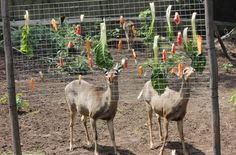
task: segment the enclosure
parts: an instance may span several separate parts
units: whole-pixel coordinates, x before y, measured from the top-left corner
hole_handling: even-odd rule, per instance
[[[76,117],[75,134],[75,147],[73,151],[69,151],[69,111],[64,95],[64,89],[67,84],[82,75],[83,79],[97,86],[107,87],[103,68],[111,69],[117,63],[123,62],[123,69],[119,76],[119,103],[114,123],[115,127],[116,142],[120,153],[126,155],[136,155],[157,154],[160,147],[156,122],[154,120],[154,141],[155,149],[149,150],[149,140],[146,108],[143,100],[136,100],[146,81],[151,79],[156,82],[155,88],[161,95],[167,86],[174,89],[181,89],[181,78],[175,75],[177,70],[178,74],[183,74],[182,66],[192,66],[196,71],[196,75],[191,80],[191,95],[184,121],[184,132],[187,148],[190,154],[197,155],[212,154],[211,107],[209,83],[209,61],[205,47],[206,32],[205,26],[204,3],[200,0],[185,0],[181,1],[169,0],[156,0],[152,1],[142,0],[109,0],[83,0],[81,1],[65,1],[49,3],[14,5],[10,6],[11,35],[14,57],[14,67],[20,129],[21,142],[23,153],[36,154],[93,154],[93,147],[86,145],[84,130],[79,117]],[[236,124],[235,111],[230,112],[231,106],[228,102],[228,98],[235,89],[235,68],[231,68],[229,72],[220,67],[219,92],[221,118],[222,146],[222,154],[232,155],[236,153],[236,143],[234,131]],[[0,41],[0,80],[1,84],[0,97],[0,154],[12,154],[12,150],[8,111],[8,106],[6,100],[7,87],[3,46],[3,41]],[[112,154],[113,150],[107,127],[103,121],[98,121],[99,148],[102,154]],[[182,153],[181,145],[175,124],[170,122],[168,143],[164,154],[170,154],[172,150],[177,150],[178,155]],[[99,53],[97,45],[104,41],[106,50]],[[228,61],[219,55],[219,61],[220,66]],[[229,47],[234,52],[234,44],[229,41]],[[105,23],[105,35],[102,28],[100,23]],[[151,2],[154,2],[154,15],[152,11]],[[122,24],[123,17],[125,23],[127,27]],[[153,39],[158,35],[159,39]],[[175,17],[177,11],[179,16]]]

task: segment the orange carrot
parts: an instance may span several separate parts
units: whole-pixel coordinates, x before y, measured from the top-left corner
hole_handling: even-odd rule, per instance
[[[174,42],[172,45],[172,50],[171,48],[172,55],[174,55],[176,51],[176,48]]]
[[[90,52],[91,46],[90,41],[88,40],[86,40],[86,47],[88,54],[88,58],[92,57],[91,56]]]
[[[143,70],[143,68],[141,64],[139,67],[139,77],[142,78]]]
[[[163,62],[166,63],[167,61],[167,51],[163,49],[162,55],[163,57]]]
[[[181,76],[183,75],[183,72],[184,66],[181,62],[179,65],[178,63],[178,75]]]
[[[175,12],[175,15],[174,20],[177,26],[178,25],[180,24],[180,17],[178,12]]]
[[[177,44],[180,46],[182,43],[182,36],[181,32],[178,32],[177,40]]]
[[[90,57],[88,57],[89,67],[92,68],[93,66],[92,58]]]
[[[76,27],[76,34],[80,35],[81,33],[81,27],[82,26],[78,25]]]
[[[137,57],[136,53],[135,52],[133,48],[132,50],[132,54],[134,59],[138,58]]]
[[[33,78],[31,78],[30,82],[32,91],[36,90],[35,89],[35,79]]]
[[[121,50],[123,49],[122,40],[120,38],[118,44],[118,49]]]
[[[128,69],[128,59],[127,58],[125,59],[124,68],[127,69]]]
[[[198,54],[199,56],[202,52],[202,38],[199,34],[197,37],[197,42]]]
[[[137,64],[137,56],[133,48],[132,50],[132,54],[135,61],[135,64]]]
[[[137,32],[134,25],[132,25],[131,29],[131,33],[134,38],[136,36],[136,32]]]
[[[171,74],[177,74],[177,68],[175,67],[173,67],[170,71]]]
[[[44,80],[44,75],[42,71],[39,71],[40,78],[43,83],[45,79]]]
[[[73,47],[73,43],[70,41],[68,44],[68,49],[71,49]]]
[[[120,16],[120,27],[122,27],[124,23],[124,17],[122,16]]]
[[[56,33],[58,30],[57,26],[56,21],[53,17],[51,21],[52,25],[52,27]]]
[[[63,59],[61,55],[60,58],[60,67],[63,67],[64,66],[63,61]]]

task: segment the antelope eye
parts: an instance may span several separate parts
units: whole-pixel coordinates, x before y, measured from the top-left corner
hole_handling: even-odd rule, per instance
[[[105,75],[106,76],[108,76],[108,72],[106,70]]]
[[[115,69],[114,75],[118,75],[118,71],[116,70]]]
[[[186,73],[188,69],[184,69],[183,73]]]

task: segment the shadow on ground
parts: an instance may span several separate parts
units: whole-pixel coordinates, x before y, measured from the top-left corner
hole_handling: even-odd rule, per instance
[[[113,146],[108,146],[100,145],[98,146],[98,150],[100,154],[101,155],[115,155],[114,153]],[[118,151],[120,154],[121,155],[137,155],[135,154],[129,150],[125,149],[121,149],[118,147],[117,146]],[[83,149],[90,150],[88,151],[94,152],[94,146],[92,147],[87,146],[83,146]]]
[[[177,154],[178,155],[183,155],[182,144],[179,142],[168,142],[166,148],[168,148],[172,150],[176,150]],[[200,150],[196,148],[192,145],[191,144],[185,143],[187,149],[190,155],[205,155],[205,153],[204,153]]]

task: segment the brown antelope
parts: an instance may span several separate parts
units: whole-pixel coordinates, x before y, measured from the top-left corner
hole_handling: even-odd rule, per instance
[[[82,115],[81,119],[83,123],[85,130],[87,139],[87,143],[90,144],[90,140],[86,124],[87,117],[89,117],[91,125],[93,131],[93,135],[95,146],[95,150],[93,154],[98,155],[97,143],[98,135],[97,137],[96,120],[99,119],[106,120],[107,122],[108,128],[114,148],[115,154],[119,154],[116,147],[114,131],[113,122],[117,109],[117,104],[119,99],[118,82],[118,75],[122,67],[122,66],[117,63],[114,69],[109,71],[105,71],[107,82],[107,88],[97,87],[85,81],[80,78],[69,83],[65,88],[65,93],[67,102],[69,106],[70,114],[70,150],[74,149],[73,148],[73,129],[76,113],[78,112]]]
[[[181,140],[184,154],[186,155],[189,153],[186,149],[184,141],[183,126],[183,119],[186,113],[186,110],[190,95],[190,79],[194,74],[195,70],[191,67],[186,67],[183,71],[181,89],[178,91],[173,90],[168,88],[169,87],[166,88],[164,93],[160,95],[158,95],[157,91],[152,87],[151,80],[145,83],[145,84],[138,97],[138,100],[143,94],[143,98],[146,103],[148,114],[148,121],[150,140],[150,148],[153,148],[152,129],[152,115],[153,111],[156,113],[158,121],[159,133],[160,139],[162,143],[162,145],[160,151],[160,155],[162,155],[164,150],[164,148],[168,135],[168,125],[169,121],[176,121],[178,130]],[[161,118],[159,117],[163,117],[164,121],[164,137],[162,136],[161,123]]]

